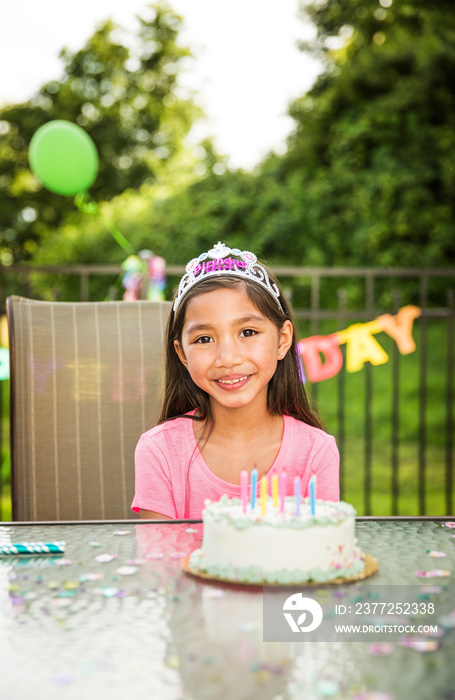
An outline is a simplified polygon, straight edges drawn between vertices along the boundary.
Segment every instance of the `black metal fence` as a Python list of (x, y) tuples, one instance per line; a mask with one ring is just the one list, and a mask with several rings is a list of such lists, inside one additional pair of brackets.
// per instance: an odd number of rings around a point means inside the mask
[[(421, 309), (418, 325), (419, 343), (417, 354), (418, 369), (416, 386), (418, 419), (415, 440), (417, 444), (417, 459), (415, 467), (415, 478), (417, 485), (417, 511), (419, 515), (429, 514), (427, 503), (427, 490), (435, 470), (444, 470), (443, 491), (440, 501), (440, 512), (431, 514), (454, 514), (454, 314), (455, 269), (448, 269), (312, 268), (275, 268), (275, 272), (280, 279), (291, 277), (309, 280), (310, 302), (307, 309), (296, 309), (296, 317), (309, 325), (309, 335), (318, 335), (322, 323), (333, 323), (330, 333), (345, 328), (349, 322), (369, 322), (382, 313), (396, 313), (404, 302), (417, 304)], [(400, 425), (400, 374), (403, 361), (396, 345), (392, 344), (391, 360), (392, 372), (390, 403), (390, 515), (404, 514), (400, 506)], [(373, 378), (377, 369), (366, 363), (364, 367), (363, 420), (364, 429), (362, 471), (364, 514), (372, 514), (372, 474), (374, 422), (372, 408), (374, 395)], [(336, 436), (341, 458), (340, 487), (342, 497), (349, 499), (349, 490), (345, 488), (345, 475), (344, 464), (349, 447), (346, 437), (346, 430), (349, 414), (346, 403), (346, 373), (343, 369), (337, 376)], [(441, 325), (437, 337), (445, 342), (444, 366), (440, 368), (439, 385), (428, 388), (429, 362), (429, 327), (436, 320)], [(428, 444), (428, 415), (434, 408), (433, 401), (444, 403), (445, 420), (432, 429), (438, 431), (443, 459), (429, 471)], [(327, 279), (336, 280), (336, 308), (324, 309), (321, 300), (321, 283)], [(363, 296), (363, 308), (350, 308), (348, 289), (351, 280), (356, 280), (354, 298), (357, 302)], [(312, 394), (317, 398), (319, 385), (312, 386)]]
[[(355, 381), (356, 393), (355, 412), (349, 404), (352, 379), (344, 367), (328, 382), (308, 384), (307, 388), (318, 404), (329, 413), (329, 431), (336, 436), (341, 458), (340, 484), (342, 497), (354, 503), (360, 513), (367, 515), (448, 515), (454, 513), (454, 439), (454, 299), (455, 269), (314, 268), (292, 267), (275, 267), (274, 271), (291, 299), (302, 337), (335, 333), (354, 323), (369, 322), (384, 313), (396, 313), (404, 303), (420, 306), (421, 314), (415, 326), (418, 344), (414, 359), (410, 395), (413, 402), (409, 413), (410, 398), (402, 393), (402, 383), (408, 372), (407, 358), (401, 356), (396, 344), (391, 343), (386, 396), (380, 397), (387, 405), (385, 421), (389, 423), (386, 436), (381, 426), (379, 457), (377, 453), (378, 433), (374, 407), (377, 394), (375, 374), (379, 370), (367, 362)], [(15, 266), (0, 269), (0, 302), (4, 308), (6, 296), (11, 292), (38, 299), (35, 283), (37, 275), (46, 275), (46, 279), (79, 278), (79, 292), (74, 300), (87, 301), (91, 299), (91, 280), (106, 277), (106, 289), (122, 272), (120, 265), (98, 266), (53, 266), (37, 267)], [(404, 468), (402, 463), (403, 431), (415, 448), (415, 458), (406, 466), (407, 480), (403, 481)], [(184, 271), (183, 266), (167, 266), (169, 290)], [(404, 504), (412, 489), (416, 500), (413, 512)], [(376, 483), (386, 494), (383, 501), (375, 504)], [(428, 498), (437, 481), (439, 491), (438, 500)], [(1, 421), (4, 446), (8, 441), (6, 422)], [(414, 423), (414, 432), (408, 428), (405, 421)], [(5, 400), (0, 406), (4, 414), (7, 407)], [(387, 487), (382, 481), (387, 473)], [(437, 414), (437, 420), (428, 420)]]

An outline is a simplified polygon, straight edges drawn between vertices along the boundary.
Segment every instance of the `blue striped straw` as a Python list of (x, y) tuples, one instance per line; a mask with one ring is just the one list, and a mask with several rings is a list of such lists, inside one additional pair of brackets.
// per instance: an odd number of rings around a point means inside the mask
[(47, 554), (64, 553), (66, 543), (62, 541), (59, 541), (50, 543), (38, 542), (31, 542), (17, 543), (9, 545), (0, 545), (0, 555), (7, 555), (36, 554)]

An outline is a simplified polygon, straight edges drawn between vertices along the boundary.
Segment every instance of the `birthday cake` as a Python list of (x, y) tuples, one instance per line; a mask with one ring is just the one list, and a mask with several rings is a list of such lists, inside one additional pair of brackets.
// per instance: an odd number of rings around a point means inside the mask
[(356, 511), (353, 506), (345, 502), (315, 501), (314, 515), (308, 498), (302, 499), (297, 513), (293, 497), (283, 498), (282, 508), (276, 507), (271, 497), (267, 497), (264, 508), (247, 506), (242, 506), (241, 500), (224, 495), (217, 503), (206, 499), (203, 514), (204, 527), (202, 547), (191, 553), (188, 566), (193, 573), (229, 581), (264, 584), (290, 584), (308, 581), (321, 582), (354, 578), (363, 572), (365, 565), (365, 558), (356, 545), (355, 528)]

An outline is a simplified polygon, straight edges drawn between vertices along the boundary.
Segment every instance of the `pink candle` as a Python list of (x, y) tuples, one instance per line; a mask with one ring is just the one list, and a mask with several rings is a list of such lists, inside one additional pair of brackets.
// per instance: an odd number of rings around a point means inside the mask
[(284, 512), (284, 501), (286, 494), (286, 483), (287, 475), (285, 470), (282, 470), (282, 471), (279, 478), (279, 485), (280, 507), (280, 512)]
[(247, 493), (248, 489), (248, 480), (249, 476), (247, 470), (241, 470), (241, 498), (243, 513), (246, 513), (247, 503), (248, 497)]

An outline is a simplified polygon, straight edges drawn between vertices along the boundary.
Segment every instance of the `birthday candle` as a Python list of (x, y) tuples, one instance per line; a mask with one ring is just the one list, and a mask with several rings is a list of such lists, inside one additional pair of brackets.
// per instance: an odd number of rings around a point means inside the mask
[(266, 507), (267, 487), (267, 479), (265, 478), (261, 480), (260, 485), (260, 493), (261, 509), (261, 513), (263, 517), (265, 514)]
[(242, 507), (243, 513), (246, 513), (247, 501), (248, 477), (248, 473), (245, 469), (241, 471), (241, 497)]
[(316, 488), (316, 475), (313, 475), (310, 479), (309, 484), (310, 500), (311, 514), (315, 516), (315, 506), (316, 492), (315, 494)]
[(278, 503), (278, 478), (275, 474), (272, 478), (272, 488), (273, 504), (275, 508), (277, 507)]
[(255, 467), (251, 472), (251, 509), (254, 509), (255, 505), (256, 497), (256, 490), (258, 475), (258, 471)]
[(279, 480), (280, 505), (280, 512), (284, 513), (284, 506), (286, 491), (286, 485), (287, 475), (285, 470), (282, 470)]
[(296, 509), (296, 515), (299, 516), (300, 514), (300, 500), (301, 496), (300, 485), (300, 479), (299, 477), (295, 477), (294, 482), (294, 490)]

